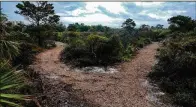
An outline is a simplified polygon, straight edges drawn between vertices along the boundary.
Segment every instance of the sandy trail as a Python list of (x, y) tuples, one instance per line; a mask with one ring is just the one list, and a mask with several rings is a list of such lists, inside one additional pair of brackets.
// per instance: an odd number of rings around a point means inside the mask
[(138, 51), (138, 54), (130, 61), (122, 63), (116, 66), (119, 72), (113, 73), (95, 73), (75, 72), (68, 66), (62, 63), (59, 59), (61, 51), (64, 49), (64, 46), (60, 45), (53, 49), (48, 50), (37, 55), (37, 60), (33, 66), (33, 69), (38, 72), (41, 76), (43, 83), (43, 93), (45, 96), (42, 103), (44, 102), (46, 107), (107, 107), (151, 107), (150, 102), (146, 99), (147, 93), (147, 89), (141, 85), (142, 80), (146, 80), (146, 75), (151, 71), (151, 67), (155, 64), (155, 58), (156, 50), (158, 47), (158, 43), (153, 43), (149, 45)]

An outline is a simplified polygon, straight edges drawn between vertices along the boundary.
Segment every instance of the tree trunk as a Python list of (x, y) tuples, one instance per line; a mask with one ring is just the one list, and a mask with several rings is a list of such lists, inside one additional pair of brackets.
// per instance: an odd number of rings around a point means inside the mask
[(42, 47), (43, 45), (43, 41), (40, 34), (40, 27), (39, 20), (35, 23), (37, 23), (37, 29), (38, 27), (37, 31), (38, 29), (38, 36), (37, 34), (38, 38), (38, 45)]

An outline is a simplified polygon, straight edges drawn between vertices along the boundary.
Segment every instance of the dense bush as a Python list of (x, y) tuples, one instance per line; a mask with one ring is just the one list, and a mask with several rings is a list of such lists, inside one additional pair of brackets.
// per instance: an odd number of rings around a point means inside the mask
[(175, 103), (181, 105), (185, 107), (195, 107), (196, 105), (196, 97), (195, 99), (196, 93), (196, 84), (195, 86), (196, 80), (196, 39), (195, 35), (190, 35), (193, 33), (187, 34), (180, 33), (175, 33), (175, 38), (174, 36), (168, 40), (164, 42), (162, 47), (159, 49), (159, 53), (157, 57), (159, 61), (154, 67), (154, 71), (149, 74), (149, 77), (153, 80), (160, 86), (162, 90), (166, 92), (171, 96), (173, 103)]
[(186, 32), (193, 31), (195, 26), (196, 26), (195, 20), (188, 16), (176, 15), (178, 16), (174, 16), (168, 19), (169, 25), (170, 23), (169, 29), (172, 31)]
[(55, 47), (56, 47), (55, 41), (51, 40), (45, 40), (43, 43), (43, 47), (49, 49)]
[(122, 56), (122, 44), (118, 36), (112, 36), (111, 38), (107, 38), (103, 36), (95, 35), (90, 35), (85, 39), (76, 38), (71, 41), (68, 47), (65, 48), (63, 55), (65, 59), (65, 62), (68, 61), (74, 62), (75, 65), (80, 65), (84, 66), (93, 65), (106, 65), (118, 61), (116, 60), (120, 60)]
[(21, 43), (19, 49), (20, 54), (13, 58), (12, 63), (13, 66), (18, 66), (18, 64), (20, 68), (24, 68), (31, 64), (32, 64), (33, 60), (34, 62), (35, 56), (38, 52), (44, 51), (43, 50), (43, 49), (35, 45), (26, 43)]
[(140, 32), (136, 35), (140, 37), (145, 37), (150, 39), (152, 41), (156, 41), (154, 42), (159, 41), (160, 41), (166, 38), (169, 33), (170, 35), (170, 31), (165, 29), (158, 29), (156, 30), (141, 31), (138, 31)]
[[(136, 32), (132, 34), (128, 33), (124, 30), (119, 31), (116, 35), (114, 32), (110, 32), (111, 35), (103, 36), (99, 33), (93, 33), (85, 32), (85, 34), (81, 32), (64, 32), (59, 34), (59, 36), (64, 42), (68, 43), (68, 47), (66, 47), (63, 54), (64, 60), (66, 62), (71, 62), (75, 65), (87, 66), (92, 65), (106, 65), (121, 61), (128, 60), (132, 57), (139, 48), (143, 48), (145, 46), (149, 44), (153, 41), (157, 41), (161, 40), (165, 38), (167, 34), (165, 30), (163, 30), (159, 29), (159, 31), (155, 31), (151, 30), (143, 31)], [(158, 35), (162, 32), (161, 36)]]
[(89, 35), (93, 34), (96, 35), (102, 35), (105, 33), (101, 32), (75, 32), (68, 31), (64, 32), (58, 32), (58, 36), (57, 37), (58, 39), (57, 40), (62, 42), (69, 43), (76, 38), (84, 39), (82, 38), (86, 39)]
[(139, 37), (137, 41), (136, 40), (135, 44), (136, 42), (135, 47), (142, 48), (147, 45), (151, 43), (151, 39), (149, 38), (143, 37)]
[(79, 38), (80, 34), (79, 32), (61, 32), (63, 33), (59, 34), (59, 38), (60, 38), (62, 42), (68, 43), (72, 43), (70, 42), (76, 38)]
[(13, 31), (11, 32), (10, 33), (8, 37), (7, 35), (7, 39), (15, 41), (22, 41), (31, 42), (32, 43), (33, 42), (32, 37), (31, 39), (29, 34), (18, 31)]
[(161, 30), (159, 34), (156, 36), (156, 40), (159, 41), (160, 41), (168, 37), (168, 35), (172, 32), (169, 30)]

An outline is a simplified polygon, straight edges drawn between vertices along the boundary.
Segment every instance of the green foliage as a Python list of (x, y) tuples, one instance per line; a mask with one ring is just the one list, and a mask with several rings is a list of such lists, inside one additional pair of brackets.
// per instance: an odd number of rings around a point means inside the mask
[(106, 26), (98, 25), (93, 25), (91, 26), (83, 24), (85, 23), (78, 24), (80, 23), (76, 23), (72, 24), (69, 24), (67, 28), (68, 31), (77, 32), (105, 32), (109, 30), (110, 28)]
[(150, 30), (150, 26), (145, 24), (143, 24), (140, 26), (140, 30), (145, 31), (146, 31)]
[(35, 59), (35, 55), (39, 52), (43, 51), (44, 50), (35, 45), (27, 43), (21, 43), (19, 48), (20, 54), (13, 58), (12, 61), (12, 65), (15, 66), (19, 66), (20, 68), (24, 68), (33, 63), (34, 59)]
[(37, 26), (33, 25), (28, 25), (25, 30), (24, 32), (29, 34), (30, 35), (30, 39), (26, 39), (31, 43), (35, 43), (33, 44), (39, 43), (37, 44), (43, 47), (48, 48), (44, 46), (47, 46), (43, 43), (46, 42), (48, 41), (46, 40), (56, 40), (58, 38), (58, 34), (56, 33), (54, 29), (55, 29), (55, 24), (53, 28), (53, 26), (49, 24), (44, 24), (46, 25), (41, 25)]
[(142, 48), (147, 45), (151, 43), (151, 42), (150, 38), (145, 38), (141, 37), (137, 39), (139, 40), (136, 41), (136, 47)]
[(156, 38), (157, 42), (158, 41), (165, 39), (167, 36), (168, 38), (168, 35), (172, 32), (169, 30), (162, 30), (158, 35)]
[(55, 23), (59, 21), (59, 16), (57, 15), (55, 15), (54, 10), (53, 4), (51, 4), (46, 1), (31, 2), (27, 1), (23, 1), (22, 3), (19, 3), (15, 6), (20, 10), (15, 11), (15, 13), (19, 14), (26, 17), (31, 22), (32, 22), (38, 26), (41, 24), (48, 23)]
[(1, 77), (0, 85), (0, 89), (1, 93), (0, 96), (0, 105), (2, 106), (6, 106), (6, 105), (18, 107), (20, 106), (22, 106), (17, 103), (16, 104), (16, 100), (24, 100), (28, 98), (29, 96), (18, 94), (13, 94), (13, 90), (14, 91), (20, 88), (24, 85), (23, 77), (20, 71), (15, 71), (9, 68), (11, 67), (5, 62), (3, 61), (1, 62), (0, 63), (0, 79)]
[(57, 32), (57, 41), (64, 42), (63, 36), (63, 32)]
[(32, 43), (33, 41), (31, 37), (30, 39), (30, 35), (28, 33), (24, 33), (19, 31), (12, 31), (8, 34), (10, 35), (6, 37), (8, 38), (6, 39), (14, 41), (18, 41), (23, 42), (21, 41), (25, 42), (24, 41)]
[(128, 32), (132, 32), (132, 31), (136, 25), (134, 21), (132, 19), (128, 18), (128, 20), (127, 18), (125, 22), (123, 22), (122, 27), (128, 31)]
[(44, 48), (48, 49), (56, 47), (55, 41), (51, 40), (45, 40), (43, 44), (44, 44)]
[(69, 26), (67, 28), (68, 31), (75, 31), (73, 32), (77, 31), (77, 26), (76, 26), (73, 24), (69, 24)]
[(195, 34), (193, 35), (184, 33), (179, 33), (181, 35), (177, 35), (178, 33), (175, 33), (176, 36), (171, 37), (170, 39), (164, 42), (162, 47), (159, 49), (159, 53), (157, 57), (159, 61), (154, 67), (154, 71), (149, 74), (149, 77), (159, 85), (163, 91), (167, 92), (171, 97), (174, 104), (175, 103), (185, 107), (192, 107), (196, 106), (195, 98), (196, 92), (195, 93), (196, 87), (195, 88), (196, 76), (196, 39)]
[[(134, 29), (135, 25), (136, 26), (135, 22), (131, 19), (127, 19), (122, 25), (123, 29), (112, 29), (105, 27), (104, 37), (100, 32), (98, 32), (79, 32), (81, 26), (86, 26), (83, 24), (77, 24), (79, 23), (72, 24), (68, 26), (68, 31), (70, 28), (70, 31), (66, 32), (60, 33), (58, 34), (61, 41), (63, 41), (69, 44), (70, 45), (64, 49), (63, 55), (64, 61), (73, 63), (76, 65), (86, 66), (93, 65), (106, 65), (115, 63), (123, 60), (127, 60), (133, 56), (138, 49), (143, 47), (151, 43), (151, 41), (159, 41), (165, 39), (170, 31), (163, 29), (163, 25), (158, 25), (157, 29), (151, 29), (149, 25), (142, 25), (140, 29)], [(94, 31), (99, 28), (101, 32), (104, 31), (101, 25), (97, 25), (96, 27), (94, 26), (90, 26), (90, 30), (91, 28)], [(119, 36), (114, 36), (114, 35), (118, 35)], [(73, 32), (69, 32), (71, 31), (75, 31)]]
[(94, 59), (98, 61), (97, 62), (105, 65), (119, 61), (120, 61), (122, 57), (123, 47), (119, 37), (117, 36), (113, 36), (108, 39), (109, 38), (94, 35), (90, 35), (88, 39), (88, 41), (89, 47)]
[(193, 30), (196, 25), (196, 22), (195, 24), (194, 20), (191, 19), (191, 17), (179, 15), (178, 16), (170, 17), (172, 18), (168, 19), (169, 25), (170, 23), (169, 29), (172, 31), (176, 31), (185, 32)]
[(158, 29), (163, 29), (163, 26), (165, 25), (157, 24), (156, 27)]
[(3, 40), (0, 40), (0, 60), (5, 59), (11, 59), (15, 57), (19, 54), (19, 50), (18, 47), (19, 49), (19, 44), (15, 42)]
[(121, 60), (122, 56), (123, 47), (119, 37), (117, 36), (112, 36), (111, 38), (107, 38), (103, 36), (95, 35), (90, 35), (86, 38), (76, 38), (71, 41), (68, 47), (66, 47), (63, 54), (65, 62), (69, 61), (74, 62), (75, 65), (85, 66), (94, 65), (107, 65), (115, 62)]
[(24, 1), (21, 3), (19, 3), (15, 6), (20, 10), (18, 10), (14, 12), (23, 16), (28, 19), (31, 23), (32, 25), (29, 27), (32, 28), (34, 34), (32, 35), (35, 35), (36, 39), (38, 39), (38, 44), (41, 46), (43, 46), (43, 42), (46, 35), (47, 37), (49, 33), (50, 35), (52, 30), (53, 32), (53, 27), (55, 27), (54, 25), (58, 23), (59, 19), (60, 20), (58, 15), (55, 15), (53, 4), (51, 4), (46, 1), (40, 1), (34, 2)]
[(64, 32), (66, 30), (66, 26), (62, 23), (57, 23), (57, 25), (56, 23), (54, 27), (57, 32)]
[(129, 44), (127, 48), (124, 49), (122, 59), (123, 61), (127, 61), (131, 59), (130, 58), (134, 55), (137, 50), (135, 46)]
[(76, 38), (80, 38), (80, 34), (82, 33), (78, 32), (64, 32), (60, 35), (62, 35), (61, 38), (62, 41), (66, 43), (70, 43)]

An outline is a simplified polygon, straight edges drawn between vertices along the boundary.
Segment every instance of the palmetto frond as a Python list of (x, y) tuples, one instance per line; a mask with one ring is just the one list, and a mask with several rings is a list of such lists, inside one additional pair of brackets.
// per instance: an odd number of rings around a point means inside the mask
[[(20, 105), (12, 101), (15, 100), (26, 100), (29, 96), (18, 94), (12, 94), (14, 90), (23, 86), (24, 84), (23, 77), (20, 71), (15, 71), (9, 68), (5, 62), (1, 62), (0, 65), (0, 79), (1, 77), (0, 86), (0, 93), (1, 91), (0, 98), (0, 105), (4, 104), (12, 106), (18, 106), (16, 107), (20, 106)], [(12, 92), (9, 91), (13, 90), (12, 91)]]
[(19, 54), (19, 44), (16, 42), (8, 41), (4, 40), (0, 40), (0, 58), (11, 59)]

